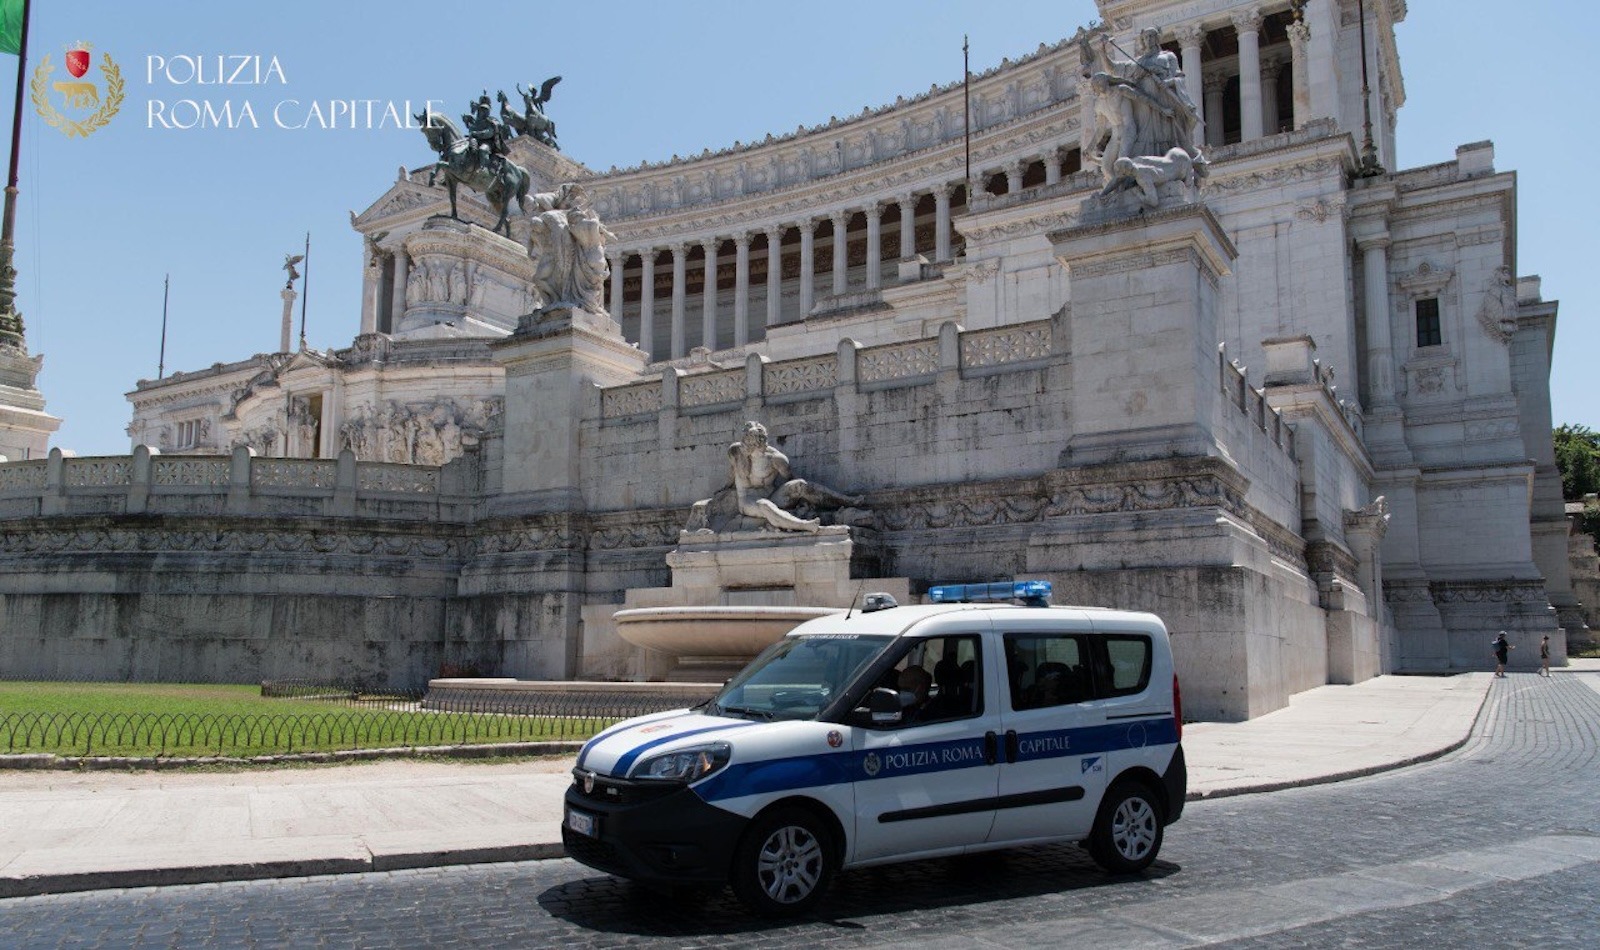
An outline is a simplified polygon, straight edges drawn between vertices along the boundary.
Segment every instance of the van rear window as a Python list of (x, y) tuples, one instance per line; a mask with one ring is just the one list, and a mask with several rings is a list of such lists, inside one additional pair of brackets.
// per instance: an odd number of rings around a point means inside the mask
[(1147, 687), (1151, 673), (1152, 653), (1151, 640), (1147, 637), (1134, 635), (1106, 634), (1103, 638), (1109, 666), (1109, 683), (1102, 690), (1103, 695), (1118, 696), (1139, 693)]

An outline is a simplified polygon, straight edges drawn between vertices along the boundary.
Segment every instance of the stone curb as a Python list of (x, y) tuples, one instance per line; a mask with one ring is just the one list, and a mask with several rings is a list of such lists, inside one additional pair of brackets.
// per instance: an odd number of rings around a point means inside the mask
[(584, 743), (576, 741), (553, 741), (457, 746), (442, 746), (349, 750), (332, 752), (287, 754), (252, 757), (151, 757), (61, 756), (53, 754), (0, 754), (0, 769), (29, 770), (165, 770), (219, 765), (242, 766), (264, 766), (313, 763), (350, 763), (414, 757), (461, 759), (477, 759), (509, 754), (572, 754), (580, 750)]
[[(559, 841), (431, 851), (369, 855), (367, 859), (343, 858), (206, 865), (192, 867), (37, 875), (18, 878), (0, 878), (0, 898), (84, 891), (387, 871), (476, 864), (565, 858), (564, 845)], [(511, 750), (555, 753), (576, 751), (582, 743), (524, 743), (495, 746), (445, 747), (266, 757), (255, 759), (196, 759), (176, 760), (106, 759), (84, 760), (45, 755), (0, 756), (0, 768), (170, 768), (182, 765), (223, 763), (255, 764), (295, 761), (354, 761), (424, 754), (466, 758), (483, 757)], [(1321, 776), (1190, 793), (1186, 801), (1200, 801), (1334, 783), (1395, 770), (1437, 759), (1463, 747), (1470, 739), (1487, 703), (1489, 692), (1486, 688), (1472, 723), (1461, 737), (1443, 746), (1398, 760)], [(126, 764), (146, 761), (162, 763), (152, 766)]]
[(1205, 792), (1190, 792), (1185, 801), (1199, 801), (1330, 784), (1405, 768), (1440, 758), (1463, 747), (1470, 739), (1483, 715), (1490, 692), (1486, 687), (1472, 721), (1460, 738), (1441, 747), (1397, 760), (1345, 771), (1304, 778), (1217, 789)]

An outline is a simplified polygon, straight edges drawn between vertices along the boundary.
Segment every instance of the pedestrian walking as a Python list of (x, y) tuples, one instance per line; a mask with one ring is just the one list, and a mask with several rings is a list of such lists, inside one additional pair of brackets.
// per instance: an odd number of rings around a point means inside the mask
[(1550, 654), (1549, 635), (1544, 635), (1541, 642), (1540, 650), (1541, 666), (1541, 675), (1547, 677), (1551, 676), (1550, 669)]
[(1508, 643), (1506, 631), (1501, 630), (1491, 645), (1497, 662), (1495, 677), (1505, 677), (1505, 667), (1508, 661), (1508, 651), (1514, 648)]

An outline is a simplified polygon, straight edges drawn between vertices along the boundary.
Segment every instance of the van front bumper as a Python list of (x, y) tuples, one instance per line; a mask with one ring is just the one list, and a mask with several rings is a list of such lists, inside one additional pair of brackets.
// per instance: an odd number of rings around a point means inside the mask
[[(662, 883), (722, 884), (727, 881), (735, 848), (748, 823), (746, 818), (708, 804), (689, 787), (652, 785), (596, 776), (594, 791), (586, 793), (578, 782), (566, 790), (561, 839), (569, 857), (592, 868), (629, 879)], [(594, 818), (594, 834), (585, 834), (571, 828), (567, 816), (572, 811)]]

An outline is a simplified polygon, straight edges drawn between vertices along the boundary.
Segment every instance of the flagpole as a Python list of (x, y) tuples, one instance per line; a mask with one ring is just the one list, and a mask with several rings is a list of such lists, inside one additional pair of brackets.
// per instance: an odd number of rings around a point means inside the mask
[(305, 271), (302, 277), (302, 309), (299, 342), (301, 351), (306, 349), (306, 310), (309, 294), (309, 232), (307, 232), (305, 242), (304, 259)]
[(23, 0), (8, 182), (5, 189), (3, 221), (0, 225), (0, 343), (9, 343), (25, 349), (25, 334), (20, 315), (15, 310), (14, 234), (24, 90), (26, 77), (26, 54), (30, 8), (29, 0)]
[(970, 122), (971, 118), (970, 97), (970, 65), (968, 37), (964, 33), (963, 40), (963, 54), (964, 74), (963, 78), (964, 100), (965, 177), (967, 190), (967, 200), (970, 204), (972, 197), (971, 153)]
[(170, 282), (170, 273), (164, 277), (163, 308), (163, 313), (160, 343), (160, 354), (158, 358), (158, 380), (164, 378), (164, 357), (168, 320), (168, 309)]

